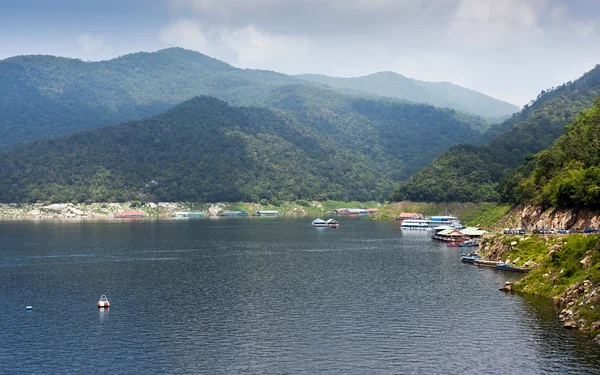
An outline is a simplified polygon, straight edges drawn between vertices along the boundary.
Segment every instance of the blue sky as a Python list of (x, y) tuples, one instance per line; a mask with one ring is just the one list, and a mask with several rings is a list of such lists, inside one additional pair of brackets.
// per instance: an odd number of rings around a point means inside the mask
[(319, 73), (337, 76), (357, 76), (385, 70), (428, 81), (447, 81), (471, 88), (519, 105), (525, 104), (542, 90), (577, 78), (600, 62), (600, 0), (248, 0), (127, 0), (81, 1), (3, 0), (0, 15), (0, 59), (20, 54), (48, 54), (92, 60), (103, 60), (138, 51), (152, 51), (173, 46), (196, 50), (243, 68), (269, 69), (291, 74)]

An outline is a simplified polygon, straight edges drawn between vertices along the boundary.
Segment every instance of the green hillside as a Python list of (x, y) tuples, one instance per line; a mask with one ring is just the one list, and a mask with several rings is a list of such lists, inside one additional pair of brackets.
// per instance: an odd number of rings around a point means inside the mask
[(517, 106), (488, 96), (475, 91), (445, 82), (430, 82), (415, 80), (393, 72), (380, 72), (371, 75), (349, 78), (330, 77), (323, 75), (306, 74), (295, 76), (301, 79), (326, 85), (335, 88), (346, 88), (365, 92), (381, 96), (392, 97), (415, 102), (430, 104), (436, 106), (451, 108), (460, 111), (474, 114), (495, 122), (500, 118), (504, 119), (520, 110)]
[[(17, 56), (0, 61), (0, 150), (6, 150), (24, 142), (47, 137), (55, 137), (75, 131), (149, 117), (161, 113), (175, 105), (199, 95), (214, 96), (233, 105), (252, 106), (275, 106), (280, 109), (289, 105), (272, 96), (279, 87), (291, 85), (311, 86), (312, 103), (326, 102), (331, 94), (322, 84), (310, 82), (275, 72), (235, 68), (225, 63), (198, 53), (178, 48), (172, 48), (152, 53), (138, 53), (127, 55), (108, 61), (92, 62), (49, 56)], [(484, 130), (489, 126), (480, 118), (469, 122), (478, 130)], [(371, 94), (354, 92), (353, 97), (373, 98)]]
[(547, 91), (543, 91), (534, 102), (505, 122), (489, 130), (487, 137), (491, 139), (488, 144), (480, 147), (463, 145), (453, 147), (450, 151), (438, 157), (428, 166), (400, 184), (394, 191), (391, 199), (398, 200), (425, 201), (443, 202), (448, 201), (495, 201), (500, 199), (498, 184), (503, 178), (522, 163), (528, 155), (537, 153), (551, 145), (563, 132), (565, 126), (574, 121), (578, 114), (592, 106), (595, 100), (600, 94), (600, 65), (577, 80)]
[(550, 148), (539, 153), (504, 181), (501, 187), (505, 198), (514, 203), (531, 203), (544, 207), (572, 207), (600, 209), (600, 97), (593, 107), (579, 116), (576, 121), (565, 129), (565, 134), (558, 138)]
[(273, 202), (305, 199), (359, 201), (380, 200), (386, 197), (399, 178), (415, 166), (426, 164), (432, 156), (476, 133), (462, 116), (451, 110), (391, 101), (355, 99), (331, 92), (326, 101), (313, 95), (314, 88), (299, 86), (286, 86), (275, 89), (266, 100), (285, 111), (256, 108), (232, 107), (214, 98), (206, 97), (194, 98), (164, 113), (148, 119), (74, 133), (60, 138), (36, 141), (0, 155), (0, 202), (79, 202), (140, 200), (165, 201), (242, 201), (257, 202), (263, 199)]

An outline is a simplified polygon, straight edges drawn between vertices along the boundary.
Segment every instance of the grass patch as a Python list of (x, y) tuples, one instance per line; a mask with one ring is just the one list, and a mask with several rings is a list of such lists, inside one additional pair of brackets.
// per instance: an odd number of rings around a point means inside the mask
[[(536, 242), (536, 246), (525, 246), (524, 255), (537, 256), (539, 266), (532, 271), (516, 285), (516, 290), (537, 294), (552, 298), (563, 294), (568, 287), (574, 284), (589, 280), (595, 285), (600, 282), (600, 254), (595, 250), (600, 242), (600, 235), (585, 235), (573, 234), (562, 239), (552, 239), (546, 246), (542, 247), (544, 240), (537, 237), (533, 237), (527, 241), (531, 243)], [(585, 257), (588, 250), (592, 250), (592, 262), (590, 268), (584, 268), (580, 261)], [(561, 249), (553, 251), (552, 256), (548, 256), (549, 249), (556, 245), (562, 245)], [(522, 247), (520, 243), (517, 247)]]

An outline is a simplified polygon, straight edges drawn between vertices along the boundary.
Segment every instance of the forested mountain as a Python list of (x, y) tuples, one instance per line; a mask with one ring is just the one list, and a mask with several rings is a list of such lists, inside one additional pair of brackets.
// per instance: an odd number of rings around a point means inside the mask
[[(6, 150), (18, 144), (39, 138), (59, 136), (70, 132), (149, 117), (162, 112), (173, 106), (198, 95), (214, 96), (233, 105), (256, 106), (269, 106), (274, 102), (280, 102), (272, 94), (285, 85), (312, 85), (310, 102), (318, 103), (328, 100), (330, 93), (321, 85), (282, 74), (266, 71), (239, 69), (199, 53), (177, 48), (172, 48), (152, 53), (135, 53), (107, 61), (95, 62), (84, 62), (80, 60), (47, 56), (19, 56), (0, 61), (0, 150)], [(488, 128), (484, 120), (474, 120), (470, 123), (479, 129)], [(371, 98), (372, 94), (353, 92), (353, 97)]]
[(598, 98), (594, 106), (590, 109), (578, 116), (574, 123), (566, 127), (565, 134), (558, 138), (551, 147), (531, 158), (513, 174), (503, 181), (501, 188), (504, 198), (513, 203), (531, 203), (544, 207), (572, 207), (600, 209), (600, 98)]
[(325, 75), (303, 74), (295, 77), (337, 88), (346, 88), (365, 92), (377, 95), (397, 98), (422, 103), (426, 103), (437, 106), (450, 108), (480, 116), (490, 121), (498, 121), (498, 119), (505, 119), (520, 110), (517, 106), (460, 86), (445, 82), (427, 82), (409, 78), (393, 72), (380, 72), (371, 75), (349, 78), (330, 77)]
[(492, 201), (500, 199), (498, 184), (504, 176), (522, 163), (527, 155), (536, 153), (550, 146), (563, 132), (565, 126), (573, 121), (579, 113), (591, 107), (600, 93), (600, 64), (576, 81), (567, 83), (559, 87), (542, 92), (534, 102), (505, 122), (488, 131), (490, 140), (488, 144), (480, 147), (464, 145), (456, 146), (446, 153), (438, 157), (428, 166), (400, 184), (392, 195), (392, 199), (399, 200), (434, 201), (438, 202), (449, 201)]
[(271, 94), (273, 105), (287, 108), (289, 112), (260, 108), (232, 107), (214, 98), (206, 97), (194, 98), (164, 113), (148, 119), (79, 132), (54, 139), (39, 140), (0, 155), (0, 202), (19, 202), (119, 201), (136, 199), (170, 201), (240, 201), (315, 199), (363, 200), (384, 199), (401, 175), (415, 165), (426, 163), (430, 156), (476, 132), (452, 110), (421, 105), (355, 98), (351, 100), (342, 95), (331, 93), (327, 107), (313, 101), (312, 88), (300, 86), (286, 86)]

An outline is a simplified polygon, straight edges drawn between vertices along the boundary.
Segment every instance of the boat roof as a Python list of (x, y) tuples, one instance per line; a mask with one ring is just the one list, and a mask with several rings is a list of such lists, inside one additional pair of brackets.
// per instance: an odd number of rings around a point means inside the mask
[(460, 232), (466, 235), (481, 235), (489, 233), (488, 231), (482, 230), (476, 227), (468, 227), (460, 230)]

